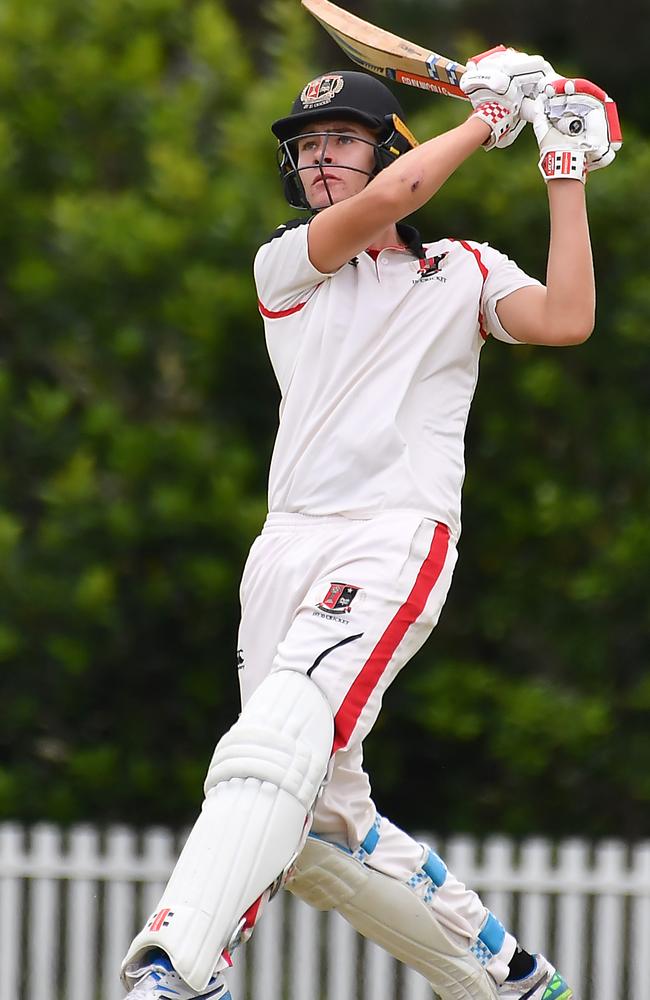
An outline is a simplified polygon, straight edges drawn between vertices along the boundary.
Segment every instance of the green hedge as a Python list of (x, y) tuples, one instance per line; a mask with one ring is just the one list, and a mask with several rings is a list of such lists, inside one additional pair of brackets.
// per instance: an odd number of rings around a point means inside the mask
[[(321, 64), (322, 42), (293, 1), (272, 5), (263, 36), (248, 43), (229, 13), (217, 2), (101, 0), (6, 0), (0, 18), (0, 422), (3, 460), (0, 466), (0, 817), (186, 822), (198, 806), (202, 777), (215, 740), (237, 711), (235, 652), (238, 578), (248, 546), (264, 517), (266, 471), (276, 425), (278, 394), (268, 365), (251, 277), (252, 256), (267, 233), (291, 214), (281, 199), (269, 126)], [(648, 141), (633, 135), (616, 164), (588, 183), (600, 295), (597, 332), (576, 350), (512, 349), (489, 342), (470, 427), (461, 562), (438, 632), (391, 691), (368, 756), (380, 808), (406, 823), (448, 829), (642, 834), (650, 798), (648, 636), (650, 632), (649, 427)], [(529, 135), (506, 153), (475, 156), (416, 220), (427, 238), (445, 234), (487, 239), (543, 278), (547, 229), (544, 186), (537, 173), (534, 143)], [(414, 130), (422, 138), (461, 120), (463, 105), (407, 94)]]

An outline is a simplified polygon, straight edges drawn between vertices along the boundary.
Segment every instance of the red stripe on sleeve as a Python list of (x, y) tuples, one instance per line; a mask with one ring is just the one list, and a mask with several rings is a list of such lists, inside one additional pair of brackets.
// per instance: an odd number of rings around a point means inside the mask
[(471, 246), (464, 240), (452, 240), (459, 243), (465, 250), (473, 255), (476, 261), (482, 276), (483, 282), (487, 279), (489, 272), (485, 264), (483, 263), (480, 252), (478, 249)]
[(273, 311), (266, 308), (258, 298), (258, 307), (261, 314), (266, 318), (275, 319), (287, 317), (298, 312), (303, 309), (307, 302), (300, 303), (286, 310), (278, 311)]
[(294, 314), (302, 310), (309, 301), (313, 294), (321, 287), (322, 281), (311, 289), (307, 295), (307, 299), (285, 310), (277, 311), (270, 310), (265, 306), (258, 297), (258, 307), (260, 312), (264, 317), (272, 319), (284, 318)]
[[(471, 246), (464, 240), (460, 240), (452, 239), (452, 242), (458, 242), (465, 250), (473, 255), (481, 273), (484, 287), (484, 285), (489, 273), (488, 269), (482, 260), (480, 252), (478, 249)], [(479, 306), (478, 318), (479, 330), (482, 340), (487, 340), (488, 333), (485, 327), (483, 314)]]
[(449, 539), (449, 528), (439, 523), (436, 527), (429, 552), (417, 575), (414, 585), (405, 602), (399, 609), (378, 641), (370, 656), (355, 679), (335, 717), (335, 733), (332, 753), (346, 745), (367, 702), (408, 629), (422, 613), (430, 594), (439, 578), (447, 555)]

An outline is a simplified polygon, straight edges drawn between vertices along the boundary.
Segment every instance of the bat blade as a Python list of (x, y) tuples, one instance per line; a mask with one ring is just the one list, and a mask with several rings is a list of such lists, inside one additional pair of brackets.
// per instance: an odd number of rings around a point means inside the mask
[(302, 4), (327, 31), (351, 60), (363, 68), (378, 75), (428, 91), (467, 100), (459, 85), (460, 78), (465, 71), (465, 66), (371, 24), (337, 6), (329, 0), (301, 0)]

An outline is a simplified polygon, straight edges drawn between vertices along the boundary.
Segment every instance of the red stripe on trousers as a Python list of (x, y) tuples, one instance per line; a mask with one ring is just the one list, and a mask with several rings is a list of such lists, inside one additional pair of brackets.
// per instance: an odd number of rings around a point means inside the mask
[(436, 527), (429, 552), (419, 571), (412, 589), (405, 602), (399, 609), (378, 641), (370, 656), (355, 679), (335, 717), (335, 733), (332, 754), (347, 744), (362, 712), (396, 650), (409, 628), (421, 614), (444, 566), (449, 542), (449, 529), (439, 522)]

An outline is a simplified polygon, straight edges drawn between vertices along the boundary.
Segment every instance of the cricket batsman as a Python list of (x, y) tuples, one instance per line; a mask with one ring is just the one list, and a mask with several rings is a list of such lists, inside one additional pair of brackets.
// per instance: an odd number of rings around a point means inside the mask
[[(280, 174), (288, 202), (309, 216), (280, 226), (256, 255), (254, 273), (270, 359), (282, 393), (279, 426), (270, 468), (268, 517), (250, 552), (241, 581), (242, 618), (237, 646), (243, 711), (216, 747), (207, 773), (204, 804), (158, 905), (128, 950), (121, 972), (129, 1000), (233, 1000), (223, 975), (238, 944), (249, 936), (267, 900), (282, 886), (321, 910), (336, 909), (361, 933), (422, 974), (442, 1000), (570, 1000), (573, 991), (546, 957), (527, 950), (433, 852), (377, 812), (362, 761), (363, 741), (377, 719), (385, 690), (435, 627), (451, 583), (459, 534), (465, 427), (478, 376), (479, 356), (489, 335), (506, 344), (577, 345), (588, 339), (594, 325), (595, 293), (584, 185), (590, 172), (612, 163), (621, 140), (614, 104), (602, 90), (587, 81), (560, 79), (542, 58), (503, 48), (473, 59), (461, 83), (474, 108), (463, 124), (418, 145), (392, 92), (376, 78), (357, 72), (332, 72), (308, 82), (287, 116), (274, 123)], [(489, 245), (443, 236), (427, 243), (403, 220), (433, 198), (456, 169), (478, 150), (508, 147), (523, 127), (522, 103), (532, 98), (542, 177), (547, 184), (551, 229), (545, 285)]]

